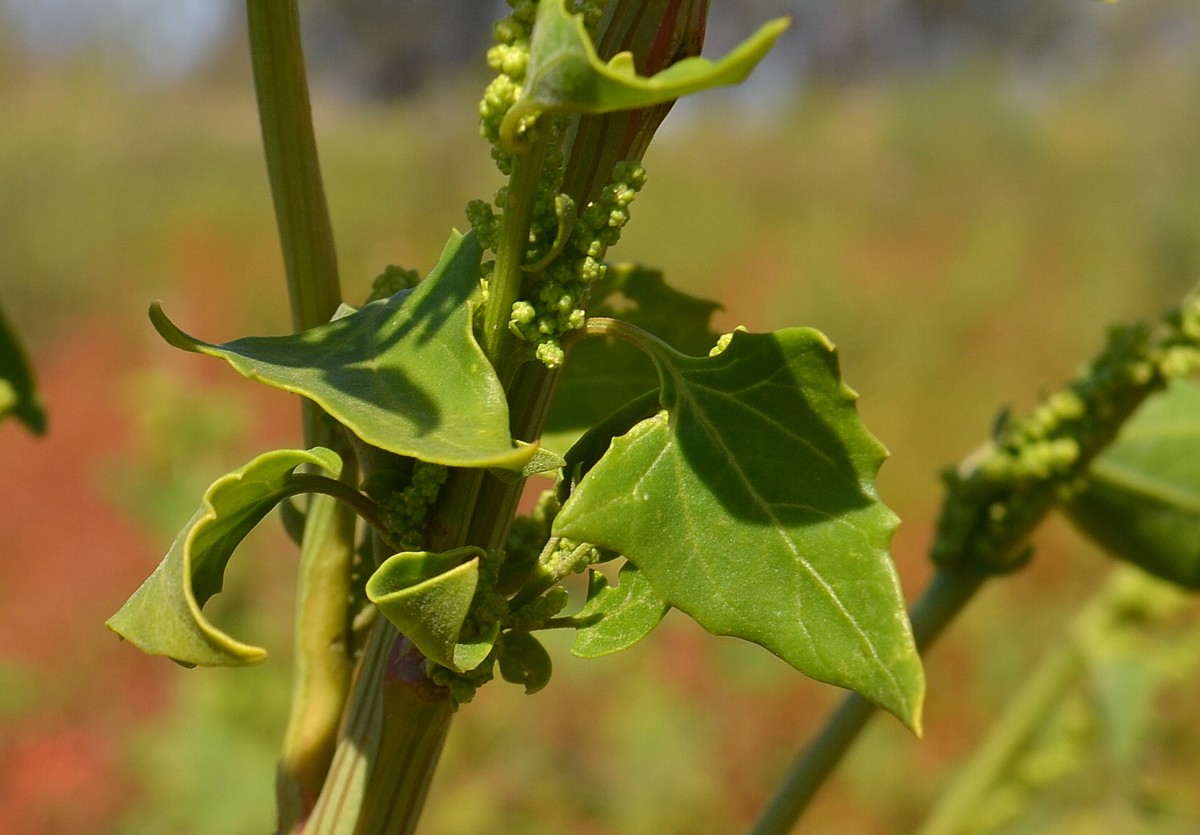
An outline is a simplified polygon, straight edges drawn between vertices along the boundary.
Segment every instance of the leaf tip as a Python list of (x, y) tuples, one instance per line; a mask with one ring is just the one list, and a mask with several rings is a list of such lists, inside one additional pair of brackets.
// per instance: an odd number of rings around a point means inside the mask
[(187, 334), (176, 326), (163, 311), (161, 300), (155, 300), (149, 307), (149, 317), (153, 326), (163, 340), (174, 347), (186, 351), (196, 353), (200, 352), (202, 343)]

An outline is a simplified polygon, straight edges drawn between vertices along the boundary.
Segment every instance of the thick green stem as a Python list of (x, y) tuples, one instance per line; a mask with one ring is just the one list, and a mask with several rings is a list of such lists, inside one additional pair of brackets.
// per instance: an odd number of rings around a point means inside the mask
[[(780, 782), (769, 804), (751, 831), (751, 835), (784, 835), (791, 832), (810, 802), (848, 750), (875, 711), (875, 707), (856, 693), (849, 693), (837, 710)], [(969, 601), (985, 579), (984, 575), (942, 570), (937, 573), (910, 614), (918, 650), (925, 652)]]
[(334, 243), (318, 159), (301, 44), (297, 0), (246, 0), (254, 76), (265, 154), (287, 277), (294, 327), (305, 330), (328, 321), (341, 301)]
[[(333, 236), (319, 167), (300, 34), (297, 0), (247, 0), (248, 31), (264, 149), (284, 262), (294, 329), (304, 330), (328, 321), (341, 300)], [(313, 496), (308, 503), (298, 584), (292, 705), (277, 777), (279, 831), (286, 834), (303, 825), (321, 790), (332, 757), (341, 713), (347, 696), (351, 670), (346, 609), (355, 530), (354, 513), (329, 496)], [(310, 401), (301, 404), (306, 445), (334, 446), (337, 430)], [(348, 466), (344, 478), (353, 480), (355, 468)]]
[(351, 595), (350, 575), (345, 569), (351, 554), (346, 553), (347, 545), (353, 542), (357, 515), (348, 506), (327, 496), (309, 503), (298, 573), (292, 701), (276, 782), (279, 834), (297, 831), (316, 804), (335, 750), (337, 733), (345, 705), (353, 669), (349, 644), (351, 629), (345, 604)]
[(304, 835), (404, 835), (414, 832), (446, 737), (453, 711), (448, 692), (430, 683), (425, 674), (425, 659), (390, 623), (381, 620), (373, 631), (356, 679), (346, 725), (319, 801), (303, 831)]

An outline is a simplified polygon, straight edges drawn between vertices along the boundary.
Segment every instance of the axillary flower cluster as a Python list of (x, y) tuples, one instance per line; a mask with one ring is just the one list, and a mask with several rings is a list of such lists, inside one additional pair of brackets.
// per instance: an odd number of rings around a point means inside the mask
[(1156, 330), (1143, 325), (1112, 328), (1105, 349), (1076, 379), (1024, 415), (1003, 418), (993, 440), (958, 467), (942, 474), (948, 490), (931, 555), (940, 566), (987, 573), (1007, 572), (1019, 567), (1029, 554), (1027, 539), (1032, 527), (1052, 506), (1072, 498), (1093, 458), (1110, 444), (1131, 415), (1151, 394), (1164, 388), (1170, 380), (1190, 376), (1200, 369), (1200, 295), (1192, 295), (1177, 309), (1167, 314)]
[[(630, 216), (629, 207), (645, 182), (645, 171), (636, 160), (621, 161), (614, 166), (609, 184), (580, 211), (575, 197), (563, 192), (565, 158), (561, 145), (570, 121), (563, 116), (523, 118), (520, 133), (527, 141), (548, 140), (545, 157), (533, 198), (533, 211), (522, 269), (526, 276), (521, 299), (512, 304), (509, 332), (530, 346), (536, 358), (550, 368), (560, 367), (565, 356), (559, 340), (564, 333), (584, 327), (585, 306), (591, 285), (603, 278), (607, 269), (603, 259), (606, 250), (617, 242)], [(500, 125), (520, 94), (529, 60), (531, 34), (538, 3), (534, 0), (510, 0), (513, 12), (494, 26), (495, 45), (488, 51), (488, 65), (499, 73), (487, 88), (481, 103), (481, 133), (492, 145), (492, 155), (500, 171), (508, 177), (513, 173), (514, 154), (502, 145)], [(485, 248), (496, 253), (500, 223), (511, 196), (506, 185), (495, 194), (494, 205), (481, 200), (472, 201), (466, 209), (469, 222)], [(574, 6), (593, 33), (604, 12), (604, 0), (588, 0)], [(496, 263), (488, 259), (481, 270), (485, 288)]]

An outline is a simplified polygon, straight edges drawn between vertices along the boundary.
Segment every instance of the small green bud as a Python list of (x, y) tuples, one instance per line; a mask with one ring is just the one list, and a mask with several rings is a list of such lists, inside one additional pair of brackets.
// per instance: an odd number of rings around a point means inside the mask
[(539, 343), (535, 352), (536, 358), (549, 368), (553, 369), (561, 367), (565, 358), (565, 353), (556, 340), (549, 340)]

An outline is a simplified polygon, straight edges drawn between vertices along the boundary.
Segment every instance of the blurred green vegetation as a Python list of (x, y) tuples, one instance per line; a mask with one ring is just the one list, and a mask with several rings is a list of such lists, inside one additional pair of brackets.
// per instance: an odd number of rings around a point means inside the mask
[[(894, 549), (910, 597), (928, 574), (923, 555), (939, 496), (935, 473), (984, 439), (1002, 406), (1021, 408), (1061, 382), (1101, 344), (1105, 323), (1151, 317), (1200, 279), (1200, 72), (1148, 61), (1115, 76), (1072, 81), (1020, 80), (989, 64), (880, 83), (811, 88), (771, 113), (691, 109), (666, 130), (646, 159), (651, 178), (615, 259), (646, 261), (683, 289), (724, 301), (723, 327), (818, 326), (833, 338), (868, 424), (894, 452), (880, 480), (883, 496), (905, 520)], [(78, 68), (0, 74), (0, 295), (37, 362), (84, 327), (107, 329), (123, 348), (107, 371), (124, 427), (96, 426), (98, 488), (163, 551), (208, 482), (268, 443), (294, 443), (300, 432), (291, 401), (261, 397), (198, 358), (181, 358), (154, 340), (143, 311), (157, 297), (187, 330), (215, 340), (286, 329), (287, 307), (249, 80), (231, 70), (228, 79), (161, 89), (137, 89)], [(501, 682), (489, 687), (456, 719), (423, 831), (430, 833), (728, 833), (750, 821), (775, 780), (838, 694), (801, 679), (758, 649), (707, 636), (674, 616), (649, 642), (617, 657), (582, 663), (551, 640), (558, 671), (548, 690), (530, 699)], [(180, 671), (158, 660), (170, 699), (126, 736), (121, 763), (130, 798), (111, 831), (205, 835), (266, 831), (270, 819), (273, 758), (286, 695), (292, 551), (277, 531), (265, 531), (236, 561), (220, 611), (273, 649), (266, 667), (251, 671)], [(917, 744), (895, 722), (878, 721), (815, 809), (808, 832), (910, 832), (971, 746), (1107, 570), (1103, 557), (1053, 522), (1027, 572), (986, 592), (931, 661), (926, 741)], [(359, 300), (386, 263), (428, 270), (468, 200), (500, 185), (475, 127), (476, 86), (465, 84), (407, 104), (369, 107), (317, 96), (316, 121), (347, 297)], [(1181, 789), (1200, 780), (1200, 685), (1192, 679), (1164, 692), (1142, 747), (1142, 791), (1157, 786), (1194, 822), (1200, 806)], [(1099, 755), (1080, 779), (1013, 832), (1099, 832), (1094, 812), (1119, 803), (1128, 786)], [(0, 721), (37, 711), (24, 682), (43, 680), (0, 657)], [(90, 628), (103, 652), (128, 654), (96, 622)]]

